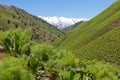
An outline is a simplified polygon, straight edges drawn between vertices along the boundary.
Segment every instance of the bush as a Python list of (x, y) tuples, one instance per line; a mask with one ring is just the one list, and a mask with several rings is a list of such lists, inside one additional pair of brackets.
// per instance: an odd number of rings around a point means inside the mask
[(97, 80), (119, 80), (120, 78), (120, 69), (115, 65), (110, 64), (108, 63), (97, 61), (88, 61), (90, 62), (86, 63), (87, 65), (85, 69), (84, 67), (84, 71), (88, 72), (94, 75), (94, 78), (92, 79)]
[(52, 46), (43, 44), (36, 44), (38, 45), (33, 45), (35, 46), (31, 47), (31, 50), (33, 54), (38, 60), (43, 61), (45, 62), (49, 60), (52, 55), (54, 54), (54, 50)]
[(35, 80), (34, 77), (31, 72), (27, 71), (27, 68), (25, 67), (23, 59), (10, 58), (8, 59), (8, 58), (2, 61), (0, 61), (0, 80)]
[(28, 57), (26, 61), (28, 68), (35, 74), (37, 72), (37, 68), (40, 67), (40, 61), (34, 56), (32, 55)]
[(30, 29), (22, 30), (20, 27), (19, 29), (11, 30), (5, 31), (7, 32), (0, 31), (0, 34), (1, 32), (2, 36), (0, 36), (0, 44), (5, 46), (7, 51), (13, 55), (14, 56), (18, 56), (16, 57), (21, 56), (25, 53), (28, 52), (29, 52), (29, 53), (26, 54), (30, 54), (30, 52), (29, 50), (31, 41), (30, 39), (31, 37)]

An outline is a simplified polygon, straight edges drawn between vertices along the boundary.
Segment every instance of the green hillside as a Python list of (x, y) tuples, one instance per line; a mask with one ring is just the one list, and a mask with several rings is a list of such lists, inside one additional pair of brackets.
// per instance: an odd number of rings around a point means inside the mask
[(107, 61), (119, 64), (120, 65), (120, 47), (120, 14), (120, 1), (116, 1), (116, 2), (100, 14), (95, 17), (89, 21), (82, 24), (76, 28), (72, 30), (66, 35), (56, 41), (54, 44), (55, 47), (64, 49), (71, 50), (77, 54), (81, 58), (94, 59), (98, 59)]
[(45, 21), (41, 19), (26, 12), (25, 11), (13, 6), (0, 5), (0, 29), (4, 31), (12, 28), (13, 29), (20, 27), (22, 27), (24, 29), (30, 27), (33, 29), (33, 38), (39, 41), (44, 42), (50, 43), (52, 42), (63, 34), (63, 33), (51, 25), (49, 24)]
[[(40, 41), (43, 42), (51, 43), (56, 39), (63, 34), (63, 33), (56, 29), (52, 26), (46, 22), (41, 19), (31, 15), (24, 11), (20, 9), (13, 6), (10, 6), (0, 5), (0, 80), (120, 80), (120, 58), (120, 23), (120, 10), (119, 1), (114, 4), (109, 8), (101, 14), (89, 21), (82, 24), (76, 28), (72, 30), (67, 34), (63, 36), (57, 41), (54, 44), (58, 49), (54, 48), (54, 46), (44, 43), (40, 43)], [(63, 49), (67, 49), (65, 50), (61, 50)], [(112, 62), (112, 64), (110, 63), (108, 62)], [(92, 59), (94, 60), (89, 60)], [(104, 60), (106, 61), (101, 61)]]

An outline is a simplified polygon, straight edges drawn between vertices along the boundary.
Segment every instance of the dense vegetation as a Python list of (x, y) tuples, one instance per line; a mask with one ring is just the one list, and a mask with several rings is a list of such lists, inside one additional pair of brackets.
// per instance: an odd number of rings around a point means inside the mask
[(34, 77), (34, 76), (28, 69), (27, 71), (27, 67), (23, 61), (25, 61), (21, 58), (17, 59), (17, 58), (10, 57), (5, 59), (1, 61), (0, 62), (0, 80), (35, 80)]
[(20, 9), (16, 7), (12, 6), (0, 5), (0, 30), (4, 30), (3, 31), (13, 28), (12, 29), (18, 28), (20, 27), (24, 29), (30, 27), (32, 27), (32, 34), (35, 40), (36, 39), (38, 41), (49, 43), (51, 43), (56, 39), (62, 35), (63, 33), (51, 25), (49, 24), (45, 21), (35, 16), (31, 15), (23, 10)]
[(68, 33), (68, 34), (57, 40), (54, 44), (55, 47), (64, 49), (68, 50), (72, 50), (75, 54), (76, 53), (79, 58), (94, 59), (104, 60), (108, 62), (115, 63), (119, 65), (120, 65), (120, 46), (120, 35), (119, 37), (120, 31), (120, 1), (118, 0), (112, 5), (100, 14), (94, 18), (89, 21), (82, 24), (78, 27), (74, 29), (69, 32)]
[[(20, 9), (13, 6), (10, 6), (0, 5), (0, 80), (120, 80), (120, 46), (120, 35), (119, 37), (120, 31), (120, 5), (120, 1), (117, 1), (117, 2), (100, 14), (91, 20), (87, 22), (83, 23), (78, 27), (72, 30), (66, 35), (62, 37), (57, 41), (53, 45), (58, 48), (57, 49), (50, 45), (40, 42), (44, 42), (51, 43), (62, 34), (62, 33), (44, 21), (34, 16), (32, 16), (24, 11)], [(67, 50), (62, 50), (65, 49)]]
[(73, 53), (63, 50), (57, 50), (52, 47), (52, 46), (44, 44), (41, 44), (31, 39), (31, 29), (26, 29), (24, 30), (20, 28), (19, 29), (11, 30), (5, 31), (7, 32), (1, 31), (0, 32), (3, 35), (1, 36), (0, 37), (0, 45), (4, 46), (6, 49), (5, 55), (3, 60), (0, 61), (0, 80), (46, 80), (44, 79), (53, 80), (119, 80), (120, 78), (120, 70), (118, 66), (116, 65), (98, 61), (96, 60), (89, 61), (85, 60), (82, 60), (76, 57), (75, 56)]

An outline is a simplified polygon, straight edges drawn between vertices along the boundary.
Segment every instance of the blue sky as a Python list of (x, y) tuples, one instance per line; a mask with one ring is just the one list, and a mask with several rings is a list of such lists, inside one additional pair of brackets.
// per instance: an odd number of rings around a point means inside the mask
[(43, 17), (52, 16), (59, 16), (68, 17), (81, 18), (85, 17), (83, 18), (91, 18), (95, 16), (101, 12), (117, 0), (0, 0), (0, 4), (13, 5), (25, 10), (30, 13), (37, 16), (45, 16)]

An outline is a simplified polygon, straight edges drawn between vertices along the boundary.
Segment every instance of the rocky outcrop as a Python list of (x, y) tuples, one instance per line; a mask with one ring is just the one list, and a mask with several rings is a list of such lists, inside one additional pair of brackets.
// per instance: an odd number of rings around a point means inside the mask
[(5, 48), (2, 46), (0, 46), (0, 53), (4, 53), (5, 52)]

